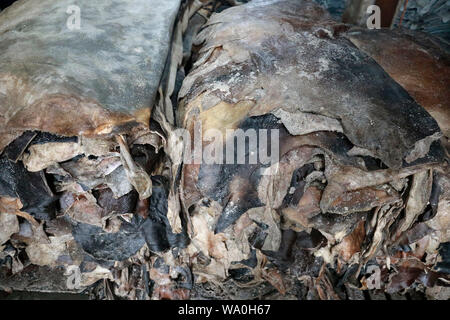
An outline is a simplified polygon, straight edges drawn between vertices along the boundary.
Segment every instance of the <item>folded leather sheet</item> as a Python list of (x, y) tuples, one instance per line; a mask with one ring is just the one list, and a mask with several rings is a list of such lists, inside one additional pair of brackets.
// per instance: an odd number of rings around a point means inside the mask
[(66, 11), (73, 2), (45, 0), (37, 4), (33, 1), (19, 1), (2, 13), (0, 30), (2, 34), (0, 55), (1, 111), (2, 116), (0, 122), (1, 133), (0, 150), (26, 130), (37, 130), (65, 136), (95, 136), (124, 132), (140, 125), (145, 129), (148, 125), (151, 111), (166, 61), (171, 40), (171, 32), (180, 4), (180, 0), (156, 1), (136, 1), (132, 4), (126, 1), (80, 1), (80, 30), (69, 29), (67, 23), (69, 16)]
[[(69, 1), (42, 1), (20, 0), (0, 15), (0, 288), (7, 291), (82, 292), (98, 299), (364, 299), (363, 292), (400, 296), (405, 293), (423, 298), (444, 299), (449, 296), (449, 256), (450, 178), (446, 145), (448, 109), (448, 50), (415, 32), (387, 31), (370, 33), (334, 21), (324, 9), (308, 0), (196, 1), (167, 0), (78, 2), (81, 11), (80, 30), (67, 29)], [(380, 42), (392, 44), (389, 49), (381, 48)]]

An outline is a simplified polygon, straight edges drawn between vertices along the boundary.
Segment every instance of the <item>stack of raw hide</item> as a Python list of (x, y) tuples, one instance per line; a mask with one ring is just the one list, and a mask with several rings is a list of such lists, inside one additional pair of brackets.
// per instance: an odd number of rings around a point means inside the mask
[(445, 46), (419, 33), (381, 31), (371, 33), (333, 21), (326, 11), (310, 0), (208, 1), (150, 0), (79, 1), (80, 29), (67, 27), (69, 0), (51, 1), (20, 0), (0, 14), (0, 289), (7, 290), (88, 292), (94, 298), (162, 299), (231, 298), (362, 299), (364, 289), (391, 294), (418, 292), (428, 297), (443, 299), (449, 295), (450, 179), (448, 169), (448, 53)]
[[(355, 297), (355, 289), (378, 289), (393, 294), (408, 288), (433, 288), (427, 294), (440, 297), (441, 289), (448, 283), (449, 199), (448, 157), (440, 140), (443, 134), (432, 115), (436, 116), (444, 131), (448, 129), (449, 104), (448, 73), (448, 56), (439, 50), (442, 57), (428, 54), (438, 49), (431, 41), (423, 41), (423, 34), (407, 34), (399, 40), (399, 34), (384, 31), (377, 34), (348, 32), (348, 26), (333, 22), (326, 12), (312, 2), (295, 0), (265, 1), (255, 0), (245, 5), (231, 8), (212, 17), (196, 40), (202, 44), (198, 58), (180, 91), (179, 122), (193, 136), (201, 133), (202, 154), (196, 152), (194, 142), (186, 149), (181, 181), (183, 206), (188, 215), (191, 243), (188, 248), (196, 281), (200, 283), (224, 281), (230, 277), (240, 286), (247, 287), (268, 281), (283, 295), (288, 294), (303, 298), (342, 299)], [(384, 61), (395, 68), (393, 72), (378, 60), (384, 51), (372, 50), (375, 60), (365, 53), (378, 35), (380, 47), (391, 53)], [(414, 54), (402, 54), (414, 45), (426, 47), (421, 56), (410, 59)], [(268, 164), (264, 161), (271, 152), (277, 155), (278, 162)], [(245, 164), (238, 164), (240, 143), (245, 145), (242, 150)], [(419, 70), (426, 70), (424, 79), (417, 78)], [(231, 150), (234, 161), (226, 162)], [(397, 41), (409, 41), (409, 47)], [(203, 162), (194, 160), (203, 155)]]
[[(81, 291), (99, 279), (118, 280), (115, 293), (129, 297), (148, 297), (148, 267), (143, 263), (133, 274), (143, 281), (131, 286), (124, 278), (129, 269), (115, 263), (134, 257), (143, 257), (150, 250), (160, 252), (173, 246), (184, 247), (187, 243), (187, 235), (181, 230), (174, 232), (167, 218), (170, 178), (170, 169), (164, 167), (165, 130), (170, 130), (174, 119), (170, 97), (176, 89), (177, 70), (191, 50), (192, 38), (206, 19), (207, 13), (197, 14), (203, 3), (199, 1), (159, 0), (122, 0), (78, 1), (75, 8), (72, 1), (21, 0), (0, 13), (0, 287), (5, 290), (56, 291)], [(122, 285), (129, 289), (120, 292)]]

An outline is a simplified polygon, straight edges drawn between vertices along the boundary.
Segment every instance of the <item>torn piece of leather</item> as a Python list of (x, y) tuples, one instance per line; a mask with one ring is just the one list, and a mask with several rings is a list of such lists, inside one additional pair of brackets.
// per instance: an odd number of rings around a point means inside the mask
[(56, 199), (47, 182), (44, 172), (28, 172), (21, 161), (15, 163), (8, 159), (6, 155), (2, 155), (0, 158), (0, 168), (1, 172), (0, 181), (0, 196), (4, 197), (19, 198), (23, 206), (22, 210), (40, 219), (49, 220), (55, 216), (56, 210), (55, 205)]

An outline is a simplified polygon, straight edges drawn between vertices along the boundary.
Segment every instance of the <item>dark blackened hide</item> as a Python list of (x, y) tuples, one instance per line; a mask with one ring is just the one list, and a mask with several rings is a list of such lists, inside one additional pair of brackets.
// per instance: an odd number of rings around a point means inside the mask
[(36, 137), (37, 133), (32, 131), (27, 131), (12, 142), (5, 148), (4, 152), (9, 160), (16, 162), (18, 161), (20, 157), (28, 146), (34, 139)]
[[(306, 144), (320, 147), (328, 153), (332, 154), (344, 164), (358, 166), (360, 165), (356, 159), (347, 155), (353, 146), (343, 134), (331, 132), (322, 131), (296, 138), (290, 134), (273, 114), (266, 115), (246, 118), (237, 128), (244, 131), (253, 130), (268, 130), (267, 137), (263, 138), (268, 143), (264, 150), (260, 143), (261, 135), (256, 136), (256, 144), (250, 149), (249, 140), (245, 141), (244, 154), (245, 164), (236, 164), (212, 165), (204, 164), (200, 165), (198, 188), (210, 198), (222, 204), (224, 209), (217, 223), (215, 232), (221, 232), (236, 221), (241, 215), (251, 208), (266, 205), (258, 198), (257, 187), (261, 178), (261, 173), (268, 168), (270, 164), (257, 163), (249, 165), (250, 153), (255, 151), (254, 147), (261, 152), (267, 152), (270, 156), (271, 144), (271, 130), (277, 130), (280, 141), (284, 141), (277, 157), (281, 158), (297, 147)], [(315, 169), (312, 163), (306, 165), (292, 173), (291, 187), (299, 191), (295, 194), (286, 194), (284, 201), (289, 201), (289, 198), (296, 197), (298, 202), (305, 185), (305, 181), (300, 185), (298, 180), (302, 180)], [(241, 185), (230, 185), (237, 176), (242, 181), (249, 181)], [(235, 146), (233, 160), (237, 160), (238, 147)], [(238, 198), (230, 198), (229, 193), (239, 193)], [(224, 150), (224, 159), (226, 159), (226, 150)], [(373, 158), (367, 157), (365, 161)], [(233, 143), (231, 140), (226, 143)]]
[(439, 250), (439, 254), (441, 258), (441, 261), (436, 264), (436, 271), (448, 274), (450, 274), (450, 242), (446, 242), (441, 244)]
[(19, 160), (28, 147), (35, 144), (43, 144), (53, 142), (77, 142), (77, 137), (61, 137), (53, 134), (29, 131), (26, 131), (6, 147), (2, 154), (0, 162), (1, 166), (0, 171), (2, 174), (0, 178), (1, 184), (0, 196), (13, 198), (18, 197), (23, 205), (22, 210), (33, 215), (38, 219), (49, 220), (54, 219), (56, 212), (56, 202), (58, 198), (52, 191), (44, 171), (32, 172), (27, 171), (23, 164), (23, 162)]
[(168, 203), (169, 183), (165, 177), (159, 176), (154, 176), (152, 179), (153, 185), (152, 196), (150, 199), (148, 216), (142, 224), (141, 229), (147, 244), (150, 250), (156, 252), (160, 252), (165, 251), (171, 248), (185, 248), (189, 241), (186, 230), (186, 224), (183, 220), (183, 229), (181, 233), (174, 233), (167, 217)]
[[(188, 237), (184, 227), (182, 232), (177, 234), (173, 232), (167, 217), (168, 191), (168, 183), (167, 179), (161, 176), (152, 177), (153, 185), (152, 196), (149, 201), (148, 216), (144, 219), (138, 215), (133, 215), (130, 222), (121, 219), (120, 229), (116, 232), (106, 232), (102, 228), (83, 223), (75, 223), (73, 229), (73, 234), (75, 239), (82, 247), (84, 251), (96, 259), (114, 261), (122, 261), (136, 254), (146, 242), (149, 249), (154, 252), (163, 252), (169, 249), (180, 248), (184, 248), (188, 243)], [(132, 211), (125, 208), (134, 209), (136, 205), (136, 196), (123, 197), (125, 201), (111, 203), (111, 197), (108, 197), (108, 204), (106, 204), (99, 198), (97, 203), (109, 212), (114, 212), (118, 214), (123, 214)]]
[(137, 252), (145, 244), (145, 240), (140, 231), (139, 230), (139, 218), (134, 217), (130, 224), (129, 222), (123, 221), (119, 231), (115, 233), (111, 233), (105, 232), (102, 228), (87, 224), (79, 223), (73, 227), (73, 234), (75, 239), (80, 245), (84, 251), (96, 259), (101, 260), (120, 261), (124, 260), (137, 253)]
[(21, 210), (30, 213), (38, 219), (46, 220), (50, 220), (54, 218), (56, 213), (56, 203), (57, 199), (51, 190), (47, 182), (44, 172), (28, 172), (21, 161), (15, 162), (9, 159), (6, 153), (0, 157), (0, 197), (19, 198), (23, 206)]
[(2, 3), (0, 5), (0, 10), (6, 9), (7, 8), (13, 4), (13, 3), (17, 1), (18, 0), (4, 0), (6, 1), (2, 1)]
[(134, 212), (137, 204), (138, 196), (137, 192), (134, 190), (123, 196), (115, 199), (113, 192), (108, 188), (104, 188), (106, 189), (94, 190), (93, 193), (97, 200), (98, 205), (103, 208), (107, 212), (113, 212), (117, 214), (124, 214)]

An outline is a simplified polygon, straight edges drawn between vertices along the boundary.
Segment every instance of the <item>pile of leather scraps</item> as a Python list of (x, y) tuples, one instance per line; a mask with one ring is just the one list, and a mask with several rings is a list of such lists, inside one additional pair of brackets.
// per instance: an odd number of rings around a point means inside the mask
[[(82, 14), (79, 30), (71, 30), (66, 26), (67, 10), (72, 1), (40, 1), (22, 0), (0, 13), (0, 200), (0, 288), (7, 291), (18, 290), (54, 292), (81, 292), (100, 281), (103, 287), (92, 294), (96, 297), (108, 298), (117, 296), (145, 299), (153, 295), (150, 285), (154, 255), (174, 247), (187, 247), (188, 238), (176, 207), (177, 198), (170, 191), (171, 171), (165, 163), (166, 132), (173, 124), (170, 100), (174, 93), (179, 69), (189, 58), (193, 37), (211, 13), (213, 4), (207, 1), (154, 0), (124, 1), (78, 1)], [(178, 267), (179, 273), (188, 274), (186, 270)], [(180, 221), (172, 227), (172, 220)]]
[[(380, 294), (398, 298), (405, 295), (444, 300), (449, 297), (450, 175), (448, 164), (448, 53), (443, 45), (416, 32), (386, 31), (368, 34), (335, 21), (314, 1), (298, 0), (209, 1), (151, 0), (77, 1), (83, 13), (79, 31), (66, 29), (67, 8), (73, 2), (21, 0), (0, 13), (0, 287), (4, 291), (83, 292), (96, 299), (361, 299)], [(394, 48), (378, 49), (388, 40)]]
[[(448, 253), (449, 230), (448, 155), (441, 140), (449, 122), (437, 112), (448, 114), (448, 53), (426, 56), (428, 65), (404, 55), (405, 46), (397, 44), (384, 47), (393, 54), (384, 61), (395, 66), (395, 71), (384, 67), (377, 57), (371, 58), (357, 35), (345, 25), (333, 21), (323, 9), (308, 1), (253, 1), (245, 5), (234, 7), (212, 16), (197, 38), (202, 45), (197, 58), (179, 93), (179, 123), (192, 135), (203, 133), (202, 154), (218, 161), (212, 163), (185, 161), (180, 179), (183, 207), (188, 217), (188, 230), (191, 240), (187, 250), (191, 258), (196, 287), (194, 297), (211, 297), (211, 292), (222, 292), (224, 297), (242, 298), (275, 297), (265, 286), (269, 282), (282, 298), (335, 299), (364, 298), (361, 290), (379, 290), (388, 294), (404, 293), (407, 289), (421, 292), (431, 298), (441, 298), (449, 294)], [(245, 164), (236, 164), (239, 157), (238, 147), (232, 149), (235, 162), (225, 163), (229, 145), (239, 144), (239, 137), (227, 134), (226, 130), (239, 131), (249, 136), (241, 138)], [(422, 34), (409, 32), (404, 41), (418, 42), (430, 52), (437, 50), (432, 42), (421, 41)], [(274, 164), (264, 162), (268, 149), (279, 154), (279, 161)], [(267, 142), (276, 130), (278, 148), (267, 147)], [(231, 278), (235, 287), (260, 289), (243, 293), (228, 287)], [(192, 142), (184, 152), (194, 159), (196, 152)], [(426, 76), (420, 79), (408, 76), (423, 68)], [(383, 36), (398, 42), (398, 34), (384, 31)], [(437, 90), (428, 81), (442, 84)], [(375, 48), (371, 53), (383, 55)], [(409, 66), (396, 65), (398, 60)], [(438, 73), (428, 68), (441, 68)]]

